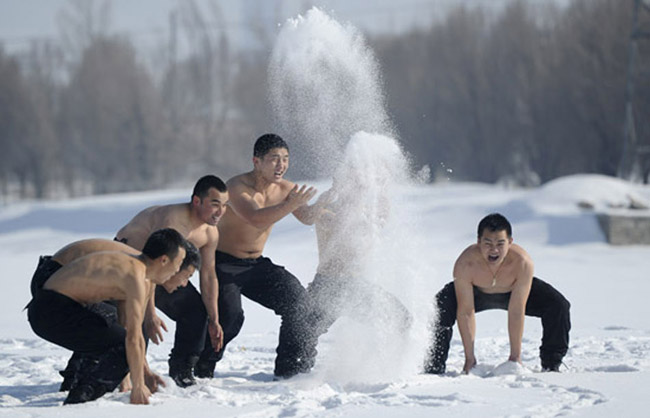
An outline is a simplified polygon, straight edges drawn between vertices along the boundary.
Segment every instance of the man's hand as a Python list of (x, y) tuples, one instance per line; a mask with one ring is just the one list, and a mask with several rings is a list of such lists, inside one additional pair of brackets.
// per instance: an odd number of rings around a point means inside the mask
[(295, 208), (301, 207), (307, 203), (314, 197), (317, 191), (314, 187), (307, 187), (307, 185), (304, 185), (299, 188), (297, 184), (296, 184), (286, 197), (286, 201)]
[(211, 342), (213, 348), (215, 352), (219, 352), (223, 345), (223, 331), (221, 326), (218, 321), (212, 322), (214, 321), (208, 321), (208, 332)]
[(475, 357), (471, 357), (473, 358), (466, 358), (465, 363), (463, 369), (463, 373), (465, 374), (469, 374), (470, 370), (474, 367), (476, 366), (477, 362)]
[(521, 357), (520, 355), (516, 356), (512, 354), (509, 357), (508, 361), (519, 363), (521, 364)]
[(150, 390), (145, 386), (140, 387), (132, 389), (130, 397), (130, 404), (136, 404), (149, 405), (149, 398), (151, 394)]
[(153, 372), (149, 370), (145, 370), (144, 377), (145, 384), (152, 394), (158, 391), (159, 386), (166, 386), (164, 380), (160, 376)]
[(132, 388), (130, 373), (127, 373), (127, 374), (124, 378), (120, 383), (119, 387), (119, 391), (123, 393), (124, 392), (130, 391)]
[(162, 330), (168, 332), (166, 325), (161, 318), (154, 314), (149, 319), (144, 321), (144, 328), (145, 334), (153, 343), (157, 345), (163, 341), (163, 337)]

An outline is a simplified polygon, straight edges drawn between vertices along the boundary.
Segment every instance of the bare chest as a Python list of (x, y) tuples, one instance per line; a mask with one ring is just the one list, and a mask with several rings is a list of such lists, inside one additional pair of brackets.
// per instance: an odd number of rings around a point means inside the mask
[(504, 266), (501, 268), (494, 271), (490, 270), (486, 266), (483, 268), (476, 268), (472, 275), (472, 284), (478, 287), (486, 293), (504, 293), (512, 291), (516, 278), (516, 274), (511, 267)]

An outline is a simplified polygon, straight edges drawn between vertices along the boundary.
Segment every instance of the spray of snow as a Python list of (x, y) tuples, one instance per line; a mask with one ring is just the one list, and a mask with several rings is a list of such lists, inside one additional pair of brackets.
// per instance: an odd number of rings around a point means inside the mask
[(411, 374), (421, 366), (428, 337), (426, 322), (431, 316), (432, 300), (436, 289), (430, 288), (432, 272), (413, 259), (424, 259), (421, 231), (414, 216), (409, 214), (409, 206), (398, 191), (412, 185), (417, 177), (410, 172), (409, 161), (395, 137), (385, 107), (378, 66), (373, 54), (358, 31), (351, 26), (343, 26), (314, 7), (305, 16), (289, 20), (280, 33), (273, 53), (269, 71), (269, 82), (273, 107), (282, 132), (302, 147), (311, 173), (332, 174), (334, 179), (335, 219), (329, 230), (328, 243), (321, 248), (320, 260), (334, 258), (345, 272), (348, 280), (363, 283), (360, 288), (382, 289), (397, 297), (415, 320), (409, 326), (395, 307), (387, 306), (384, 300), (350, 290), (340, 305), (336, 309), (347, 313), (322, 337), (317, 369), (329, 379), (341, 382), (377, 381)]

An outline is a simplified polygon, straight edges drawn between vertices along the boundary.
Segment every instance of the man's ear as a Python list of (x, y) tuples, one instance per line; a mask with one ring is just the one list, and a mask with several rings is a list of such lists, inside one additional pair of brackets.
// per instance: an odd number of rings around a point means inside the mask
[(513, 241), (513, 237), (509, 237), (509, 244), (512, 244), (514, 240)]
[(160, 258), (161, 265), (164, 266), (170, 262), (170, 260), (168, 256), (163, 254)]
[(201, 200), (198, 196), (194, 195), (192, 198), (192, 204), (195, 206), (197, 206), (201, 204)]

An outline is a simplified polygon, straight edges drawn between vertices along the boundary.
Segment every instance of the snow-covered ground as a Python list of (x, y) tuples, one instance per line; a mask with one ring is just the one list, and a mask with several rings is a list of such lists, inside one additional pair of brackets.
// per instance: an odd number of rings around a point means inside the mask
[[(650, 202), (650, 188), (602, 176), (580, 175), (559, 179), (535, 189), (505, 189), (494, 185), (459, 183), (411, 186), (391, 197), (399, 215), (408, 218), (410, 246), (394, 249), (386, 257), (385, 274), (377, 274), (376, 281), (397, 295), (416, 315), (414, 326), (403, 340), (396, 330), (359, 323), (342, 317), (320, 341), (318, 362), (312, 373), (284, 381), (272, 381), (273, 362), (279, 321), (270, 311), (251, 303), (245, 303), (246, 321), (242, 332), (229, 346), (213, 380), (202, 380), (192, 388), (179, 389), (166, 377), (168, 386), (151, 398), (151, 406), (130, 406), (127, 394), (113, 393), (86, 405), (61, 406), (65, 395), (56, 391), (69, 352), (34, 336), (22, 310), (29, 299), (29, 281), (40, 254), (50, 254), (68, 242), (89, 237), (112, 237), (115, 231), (143, 207), (153, 204), (177, 202), (187, 198), (188, 190), (117, 195), (55, 202), (39, 202), (18, 204), (0, 209), (0, 258), (3, 269), (0, 296), (0, 416), (5, 417), (223, 417), (232, 416), (265, 417), (339, 416), (360, 417), (498, 416), (648, 416), (650, 408), (650, 330), (648, 298), (650, 294), (650, 246), (611, 246), (606, 243), (593, 211), (578, 209), (577, 202), (588, 201), (599, 211), (626, 201), (628, 195)], [(538, 358), (541, 330), (538, 318), (527, 318), (523, 346), (523, 368), (506, 364), (508, 343), (505, 312), (478, 313), (476, 350), (480, 364), (473, 375), (459, 375), (463, 360), (459, 335), (455, 333), (446, 376), (423, 375), (416, 370), (426, 346), (428, 316), (434, 293), (449, 280), (452, 265), (459, 252), (475, 240), (475, 227), (482, 216), (495, 210), (502, 213), (512, 221), (515, 241), (528, 250), (536, 264), (536, 274), (558, 288), (572, 303), (571, 346), (560, 373), (541, 373)], [(297, 275), (305, 285), (311, 281), (317, 264), (314, 230), (286, 217), (275, 227), (265, 253)], [(153, 369), (164, 376), (167, 371), (166, 359), (173, 339), (173, 322), (167, 321), (171, 328), (161, 346), (151, 346), (147, 357)], [(386, 336), (386, 345), (376, 343)]]

